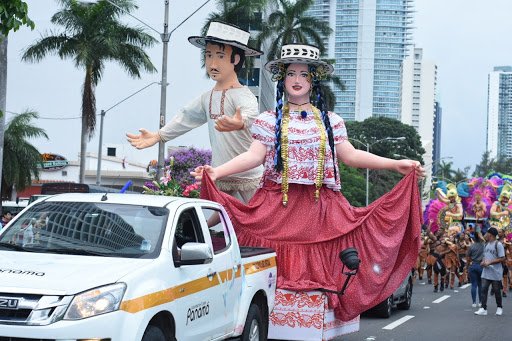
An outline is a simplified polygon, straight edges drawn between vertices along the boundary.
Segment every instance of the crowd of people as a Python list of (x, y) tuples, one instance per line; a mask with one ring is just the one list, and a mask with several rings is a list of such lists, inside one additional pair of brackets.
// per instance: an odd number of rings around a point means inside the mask
[[(424, 213), (425, 223), (422, 230), (422, 240), (416, 268), (419, 280), (426, 274), (428, 284), (433, 284), (433, 292), (443, 292), (446, 288), (454, 289), (456, 284), (459, 287), (467, 283), (471, 283), (472, 308), (480, 308), (474, 312), (478, 315), (487, 315), (487, 303), (489, 295), (494, 295), (497, 307), (496, 315), (503, 315), (502, 297), (506, 297), (512, 289), (511, 273), (512, 267), (512, 228), (510, 220), (512, 209), (511, 193), (512, 188), (508, 182), (501, 179), (493, 179), (473, 179), (458, 188), (453, 184), (449, 184), (443, 189), (436, 189), (437, 199), (431, 201), (427, 206)], [(462, 199), (459, 192), (466, 194)]]

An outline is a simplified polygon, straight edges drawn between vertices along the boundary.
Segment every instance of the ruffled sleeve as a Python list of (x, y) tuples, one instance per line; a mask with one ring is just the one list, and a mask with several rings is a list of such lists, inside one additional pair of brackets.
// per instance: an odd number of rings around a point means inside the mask
[(329, 118), (333, 131), (334, 143), (337, 144), (341, 143), (347, 140), (348, 139), (346, 127), (344, 121), (342, 117), (333, 112), (328, 112)]
[(267, 111), (260, 114), (253, 123), (251, 128), (252, 138), (260, 142), (265, 145), (273, 146), (275, 143), (275, 117), (274, 113), (270, 111)]

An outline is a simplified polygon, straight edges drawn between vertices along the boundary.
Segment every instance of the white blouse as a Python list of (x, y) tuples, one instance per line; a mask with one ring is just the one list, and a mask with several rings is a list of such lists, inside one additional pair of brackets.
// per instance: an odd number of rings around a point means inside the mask
[[(288, 138), (289, 142), (288, 151), (288, 182), (292, 183), (308, 185), (314, 185), (318, 166), (318, 155), (320, 148), (320, 134), (312, 112), (309, 112), (306, 118), (302, 118), (298, 111), (291, 111), (288, 129)], [(275, 112), (267, 111), (260, 114), (253, 124), (251, 129), (253, 138), (268, 146), (264, 164), (265, 169), (263, 180), (268, 179), (278, 183), (282, 182), (281, 172), (277, 172), (274, 167), (275, 145), (275, 135), (276, 117)], [(340, 183), (338, 165), (333, 163), (332, 153), (327, 140), (326, 142), (325, 154), (324, 175), (323, 184), (332, 190), (340, 191)], [(333, 132), (334, 143), (338, 144), (348, 139), (345, 125), (343, 119), (338, 115), (332, 112), (328, 112), (329, 118)], [(336, 167), (337, 179), (334, 178), (334, 167)]]

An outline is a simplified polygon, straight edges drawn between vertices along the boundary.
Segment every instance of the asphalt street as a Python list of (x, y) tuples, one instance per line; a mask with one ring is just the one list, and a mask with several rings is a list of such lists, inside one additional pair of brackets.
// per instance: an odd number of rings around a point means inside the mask
[(360, 331), (355, 333), (338, 338), (335, 340), (352, 341), (360, 340), (371, 341), (405, 341), (409, 340), (416, 341), (450, 340), (463, 341), (483, 340), (504, 341), (512, 340), (512, 291), (503, 301), (503, 316), (495, 316), (496, 304), (494, 296), (488, 296), (488, 316), (478, 316), (473, 313), (478, 308), (472, 308), (471, 303), (470, 285), (463, 286), (454, 290), (446, 289), (442, 292), (434, 293), (432, 285), (426, 284), (426, 280), (415, 280), (412, 303), (410, 310), (394, 310), (390, 318), (386, 319), (370, 316), (361, 316)]

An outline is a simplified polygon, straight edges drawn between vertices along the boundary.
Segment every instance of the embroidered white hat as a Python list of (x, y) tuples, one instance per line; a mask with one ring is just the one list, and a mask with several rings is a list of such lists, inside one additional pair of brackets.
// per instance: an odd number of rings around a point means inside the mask
[(304, 44), (287, 44), (282, 47), (281, 52), (281, 58), (265, 63), (265, 69), (275, 74), (279, 72), (279, 64), (308, 64), (323, 68), (324, 73), (329, 74), (333, 74), (334, 68), (331, 64), (319, 59), (319, 49), (315, 46)]
[(205, 37), (197, 36), (192, 36), (188, 38), (189, 42), (195, 46), (202, 48), (206, 46), (206, 41), (213, 41), (231, 45), (239, 48), (245, 51), (245, 56), (256, 56), (264, 53), (247, 45), (250, 37), (250, 33), (235, 26), (229, 24), (213, 21), (212, 21), (209, 26), (207, 33)]

